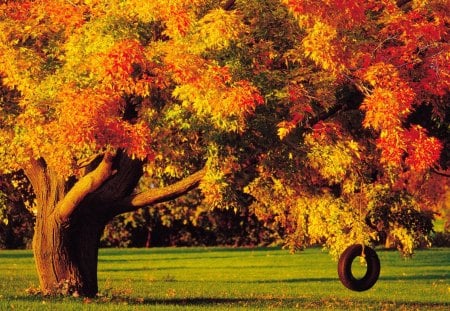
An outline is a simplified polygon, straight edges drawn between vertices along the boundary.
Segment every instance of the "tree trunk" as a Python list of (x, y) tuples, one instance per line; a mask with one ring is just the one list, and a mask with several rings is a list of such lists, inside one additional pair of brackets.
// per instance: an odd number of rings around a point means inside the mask
[(111, 177), (112, 165), (112, 157), (105, 155), (98, 165), (78, 180), (62, 178), (56, 171), (47, 166), (43, 159), (33, 161), (26, 173), (32, 185), (36, 196), (37, 206), (37, 211), (33, 244), (33, 249), (38, 277), (41, 291), (45, 295), (59, 294), (64, 295), (77, 295), (90, 297), (95, 296), (98, 291), (97, 276), (98, 249), (100, 238), (106, 224), (105, 207), (99, 203), (95, 203), (93, 193)]
[(104, 154), (95, 159), (85, 175), (76, 180), (63, 178), (55, 171), (48, 167), (43, 159), (33, 160), (26, 172), (35, 192), (38, 210), (36, 216), (35, 233), (33, 241), (33, 248), (40, 286), (42, 293), (47, 294), (77, 295), (89, 297), (94, 297), (98, 293), (97, 275), (98, 249), (101, 236), (107, 222), (117, 215), (176, 198), (196, 187), (205, 174), (205, 170), (199, 171), (171, 185), (136, 194), (133, 191), (142, 175), (142, 162), (131, 159), (121, 151), (114, 154)]
[(97, 221), (93, 218), (83, 215), (76, 218), (68, 224), (64, 224), (60, 222), (54, 217), (38, 217), (36, 221), (35, 234), (33, 242), (33, 248), (40, 285), (43, 294), (47, 294), (78, 295), (90, 297), (95, 296), (98, 291), (97, 278), (98, 246), (102, 232), (104, 228), (104, 224)]

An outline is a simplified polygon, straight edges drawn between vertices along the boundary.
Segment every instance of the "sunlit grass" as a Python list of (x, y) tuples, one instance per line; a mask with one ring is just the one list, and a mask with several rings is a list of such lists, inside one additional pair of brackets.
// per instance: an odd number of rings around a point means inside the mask
[(107, 310), (219, 310), (242, 309), (283, 309), (296, 308), (304, 310), (324, 309), (343, 310), (450, 310), (450, 249), (436, 249), (420, 251), (411, 259), (404, 260), (397, 252), (378, 251), (382, 267), (380, 281), (370, 290), (362, 293), (349, 291), (341, 285), (337, 277), (336, 264), (329, 255), (318, 249), (310, 249), (293, 255), (286, 251), (275, 248), (249, 249), (207, 248), (158, 248), (154, 249), (104, 249), (100, 251), (99, 268), (99, 283), (101, 296), (95, 299), (34, 297), (27, 294), (24, 289), (38, 286), (31, 251), (0, 251), (0, 310)]

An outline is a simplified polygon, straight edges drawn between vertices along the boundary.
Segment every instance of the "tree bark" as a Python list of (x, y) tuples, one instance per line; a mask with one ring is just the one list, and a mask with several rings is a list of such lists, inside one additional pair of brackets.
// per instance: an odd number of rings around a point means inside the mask
[(106, 154), (95, 159), (92, 166), (88, 168), (86, 174), (77, 181), (64, 179), (46, 165), (43, 159), (34, 161), (25, 172), (33, 187), (36, 196), (38, 211), (36, 217), (35, 233), (33, 241), (33, 248), (40, 287), (43, 294), (77, 295), (91, 297), (98, 293), (97, 274), (98, 250), (100, 239), (107, 222), (117, 215), (158, 203), (174, 199), (186, 193), (197, 186), (205, 174), (205, 170), (199, 171), (169, 186), (137, 194), (132, 194), (142, 174), (142, 161), (133, 160), (121, 151), (116, 154)]
[(33, 248), (40, 285), (42, 293), (46, 295), (50, 294), (77, 295), (92, 297), (98, 292), (97, 277), (98, 247), (100, 238), (105, 225), (88, 217), (84, 216), (74, 220), (71, 224), (62, 223), (55, 217), (39, 217), (36, 221), (35, 234), (33, 242)]
[[(69, 183), (56, 172), (47, 166), (43, 159), (34, 161), (26, 171), (27, 176), (32, 184), (36, 196), (38, 212), (36, 216), (35, 231), (33, 241), (33, 251), (41, 290), (43, 294), (61, 294), (66, 295), (75, 293), (85, 296), (93, 296), (98, 292), (97, 281), (97, 261), (99, 240), (105, 224), (104, 220), (95, 213), (95, 209), (91, 210), (90, 214), (86, 213), (90, 209), (82, 208), (73, 213), (80, 205), (82, 198), (72, 196), (73, 190), (78, 191), (82, 187), (75, 185), (69, 189)], [(94, 174), (90, 174), (88, 178), (82, 179), (82, 184)], [(65, 208), (69, 205), (71, 210), (70, 214)], [(66, 217), (61, 217), (61, 210)], [(94, 183), (88, 183), (91, 187)]]

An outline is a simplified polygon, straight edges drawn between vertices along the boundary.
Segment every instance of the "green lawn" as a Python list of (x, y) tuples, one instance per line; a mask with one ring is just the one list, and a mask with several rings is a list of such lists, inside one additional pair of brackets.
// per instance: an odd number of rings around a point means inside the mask
[(100, 251), (99, 268), (99, 285), (102, 296), (91, 300), (71, 298), (47, 298), (30, 296), (25, 292), (26, 288), (38, 286), (31, 253), (27, 251), (0, 251), (0, 310), (177, 310), (283, 309), (322, 310), (450, 310), (450, 248), (418, 251), (412, 259), (403, 260), (397, 252), (387, 251), (378, 251), (382, 267), (380, 279), (372, 289), (361, 293), (349, 291), (341, 285), (337, 277), (336, 264), (329, 255), (318, 249), (310, 249), (293, 255), (286, 251), (275, 248), (249, 249), (207, 248), (157, 248), (153, 249), (105, 249)]

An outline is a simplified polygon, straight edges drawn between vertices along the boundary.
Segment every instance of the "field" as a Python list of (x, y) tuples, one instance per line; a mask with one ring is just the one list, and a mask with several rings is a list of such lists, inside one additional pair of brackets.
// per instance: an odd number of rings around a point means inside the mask
[(269, 309), (332, 310), (450, 310), (450, 248), (418, 251), (412, 259), (404, 259), (395, 251), (378, 251), (382, 267), (380, 279), (372, 289), (361, 293), (349, 291), (340, 284), (336, 270), (336, 264), (327, 253), (315, 248), (294, 254), (277, 248), (236, 249), (224, 248), (156, 248), (152, 249), (101, 249), (99, 261), (99, 283), (101, 295), (94, 299), (32, 296), (24, 290), (38, 287), (31, 251), (0, 251), (0, 310), (197, 310)]

